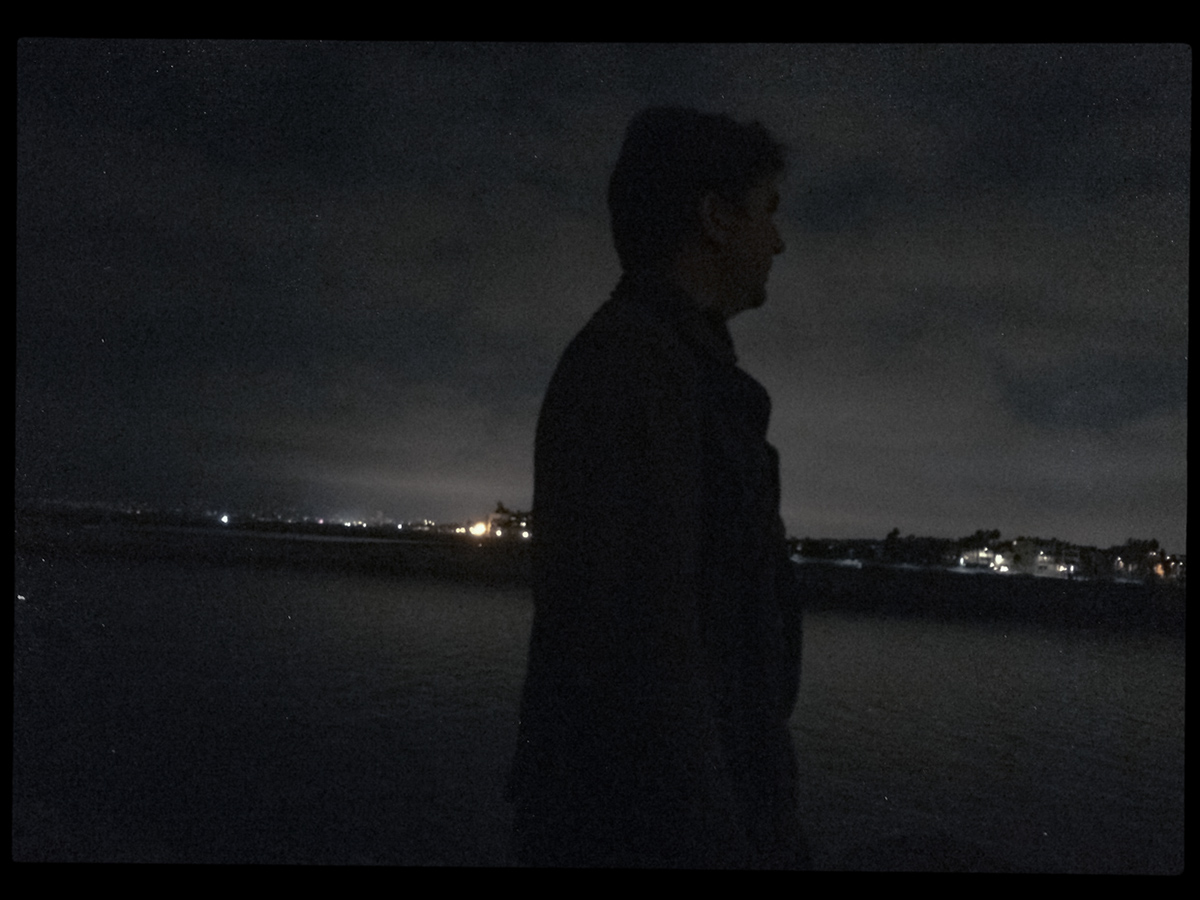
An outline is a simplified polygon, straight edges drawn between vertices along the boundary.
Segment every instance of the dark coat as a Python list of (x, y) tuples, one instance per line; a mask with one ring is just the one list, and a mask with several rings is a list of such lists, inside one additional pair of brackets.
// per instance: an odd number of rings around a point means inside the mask
[(771, 404), (763, 387), (738, 368), (725, 324), (705, 317), (687, 296), (659, 281), (625, 279), (564, 353), (541, 408), (535, 447), (533, 623), (510, 796), (516, 803), (516, 842), (521, 859), (541, 864), (707, 866), (793, 865), (797, 860), (794, 759), (787, 724), (798, 689), (801, 638), (799, 605), (779, 514), (778, 459), (765, 437)]

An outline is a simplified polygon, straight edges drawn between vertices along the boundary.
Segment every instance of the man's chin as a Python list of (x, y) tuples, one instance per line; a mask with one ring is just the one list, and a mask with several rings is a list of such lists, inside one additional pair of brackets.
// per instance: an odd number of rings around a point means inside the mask
[(767, 292), (765, 288), (752, 292), (747, 298), (746, 309), (757, 309), (765, 305), (767, 301)]
[(763, 306), (767, 300), (766, 292), (762, 291), (743, 295), (740, 302), (730, 315), (726, 317), (730, 319), (743, 312), (757, 309)]

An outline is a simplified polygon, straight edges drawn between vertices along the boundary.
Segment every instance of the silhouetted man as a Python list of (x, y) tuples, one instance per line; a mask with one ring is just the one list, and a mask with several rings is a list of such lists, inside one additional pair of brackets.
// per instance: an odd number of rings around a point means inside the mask
[(784, 168), (783, 149), (762, 126), (682, 109), (651, 109), (631, 122), (608, 189), (613, 237), (625, 273), (613, 294), (565, 351), (545, 396), (536, 434), (534, 505), (534, 615), (516, 755), (510, 780), (518, 859), (531, 865), (709, 867), (785, 867), (805, 864), (796, 816), (796, 766), (787, 724), (798, 690), (801, 637), (800, 611), (779, 512), (778, 455), (765, 439), (771, 403), (763, 387), (737, 367), (726, 319), (764, 303), (771, 260), (785, 248), (773, 219)]

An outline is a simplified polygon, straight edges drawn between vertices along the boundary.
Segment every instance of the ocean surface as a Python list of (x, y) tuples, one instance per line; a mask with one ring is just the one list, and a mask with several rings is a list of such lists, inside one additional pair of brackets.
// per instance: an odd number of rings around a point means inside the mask
[[(510, 812), (501, 794), (511, 752), (532, 609), (528, 589), (432, 578), (21, 551), (16, 558), (14, 612), (13, 858), (18, 861), (171, 862), (508, 866)], [(803, 785), (802, 810), (815, 868), (1174, 874), (1184, 869), (1184, 636), (852, 614), (827, 609), (807, 615), (800, 701), (792, 721)]]

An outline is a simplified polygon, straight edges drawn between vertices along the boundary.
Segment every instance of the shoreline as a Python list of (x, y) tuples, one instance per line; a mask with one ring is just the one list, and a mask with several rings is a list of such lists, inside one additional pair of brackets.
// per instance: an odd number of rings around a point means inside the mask
[[(130, 517), (94, 517), (18, 514), (14, 549), (18, 555), (87, 555), (136, 560), (172, 560), (184, 565), (268, 567), (311, 572), (329, 571), (396, 577), (419, 576), (503, 586), (528, 586), (533, 575), (529, 541), (433, 533), (396, 535), (389, 529), (364, 529), (348, 535), (342, 525), (296, 527), (273, 522), (220, 525), (192, 520), (142, 522)], [(1020, 623), (1058, 627), (1152, 632), (1183, 636), (1186, 628), (1186, 586), (1181, 584), (1051, 578), (881, 564), (847, 565), (834, 560), (797, 560), (794, 566), (806, 611), (838, 611), (854, 614), (969, 622)]]

